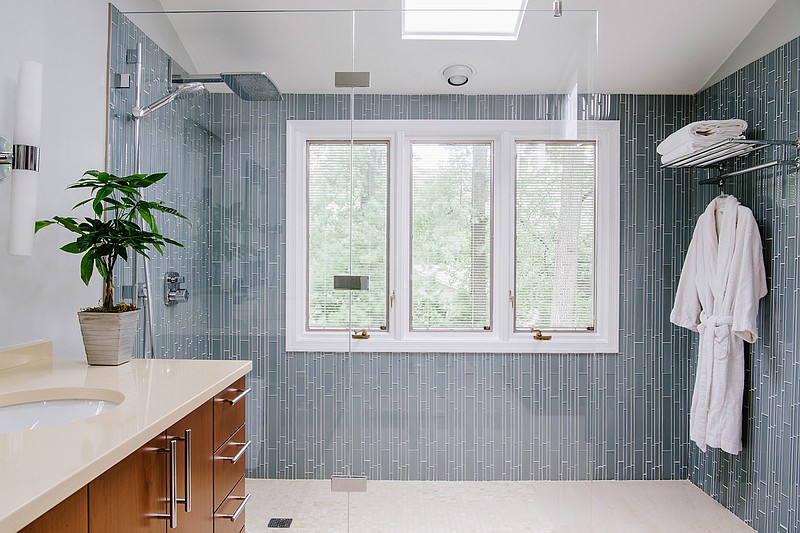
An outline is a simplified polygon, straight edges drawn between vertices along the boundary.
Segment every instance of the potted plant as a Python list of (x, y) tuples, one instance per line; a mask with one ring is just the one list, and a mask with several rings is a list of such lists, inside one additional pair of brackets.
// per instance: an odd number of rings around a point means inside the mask
[[(90, 365), (118, 365), (130, 360), (137, 327), (139, 311), (135, 305), (126, 303), (114, 304), (113, 270), (119, 259), (128, 261), (130, 252), (147, 257), (150, 246), (162, 254), (166, 244), (182, 247), (180, 243), (160, 235), (154, 214), (158, 212), (186, 219), (182, 214), (160, 202), (144, 201), (140, 190), (154, 184), (165, 177), (167, 173), (137, 174), (122, 177), (91, 169), (67, 189), (91, 189), (90, 197), (76, 204), (73, 209), (91, 203), (94, 216), (80, 220), (74, 218), (56, 216), (51, 220), (36, 221), (36, 231), (55, 223), (76, 234), (76, 240), (61, 247), (65, 252), (83, 255), (80, 265), (80, 277), (87, 286), (95, 269), (103, 279), (102, 303), (99, 307), (84, 309), (78, 313), (85, 350)], [(140, 225), (139, 218), (146, 223)]]

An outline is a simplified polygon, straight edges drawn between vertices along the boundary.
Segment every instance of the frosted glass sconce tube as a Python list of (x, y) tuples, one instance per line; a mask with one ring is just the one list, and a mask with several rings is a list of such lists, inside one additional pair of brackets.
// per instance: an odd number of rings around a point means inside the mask
[(34, 61), (23, 61), (19, 68), (13, 142), (10, 153), (5, 151), (0, 155), (0, 164), (11, 166), (11, 187), (8, 253), (12, 255), (32, 255), (39, 171), (39, 150), (41, 135), (42, 95), (42, 64)]

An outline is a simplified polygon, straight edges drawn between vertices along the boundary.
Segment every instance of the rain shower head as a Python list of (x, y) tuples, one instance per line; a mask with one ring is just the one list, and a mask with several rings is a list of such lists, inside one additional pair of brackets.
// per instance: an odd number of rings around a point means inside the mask
[(221, 78), (237, 96), (244, 100), (251, 101), (282, 100), (281, 93), (272, 81), (264, 72), (260, 73), (222, 73)]
[(191, 98), (199, 95), (205, 89), (202, 83), (195, 82), (179, 85), (176, 89), (157, 101), (145, 107), (134, 107), (132, 113), (135, 118), (141, 118), (166, 105), (175, 100), (179, 100)]
[(173, 83), (187, 83), (192, 82), (215, 83), (223, 82), (241, 99), (249, 101), (268, 101), (281, 100), (282, 96), (279, 90), (271, 79), (263, 72), (235, 72), (231, 73), (223, 73), (219, 75), (175, 75), (171, 78)]

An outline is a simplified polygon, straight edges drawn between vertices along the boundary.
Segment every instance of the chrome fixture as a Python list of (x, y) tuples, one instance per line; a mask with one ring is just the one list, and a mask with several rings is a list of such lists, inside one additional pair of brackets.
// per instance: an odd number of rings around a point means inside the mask
[(130, 74), (113, 73), (113, 78), (112, 87), (116, 89), (127, 89), (131, 88), (132, 80)]
[(146, 116), (151, 113), (175, 100), (179, 100), (188, 99), (198, 95), (205, 89), (202, 83), (187, 83), (177, 87), (177, 89), (158, 100), (145, 107), (135, 106), (132, 110), (133, 117), (138, 119)]
[(248, 101), (274, 101), (282, 99), (281, 92), (270, 78), (263, 72), (236, 72), (234, 73), (224, 73), (217, 75), (210, 74), (202, 75), (170, 75), (170, 79), (173, 84), (216, 83), (225, 83), (240, 99)]
[(474, 73), (474, 69), (466, 65), (450, 65), (443, 70), (442, 75), (446, 82), (450, 85), (455, 87), (459, 87), (467, 84), (470, 78)]
[(10, 217), (8, 247), (8, 254), (27, 256), (32, 255), (38, 182), (39, 158), (39, 149), (41, 134), (42, 92), (42, 64), (34, 61), (22, 61), (19, 67), (16, 102), (13, 144), (0, 136), (0, 182), (11, 175), (11, 188)]
[(556, 19), (557, 18), (561, 17), (563, 13), (562, 10), (562, 0), (554, 0), (553, 7), (553, 15)]
[(165, 274), (164, 283), (164, 301), (165, 305), (170, 306), (180, 303), (187, 303), (189, 298), (189, 291), (185, 288), (180, 286), (185, 283), (185, 277), (180, 276), (178, 272), (170, 271)]
[(0, 170), (0, 182), (10, 176), (12, 170), (24, 170), (39, 171), (39, 146), (12, 144), (4, 137), (0, 136), (0, 165), (4, 165)]

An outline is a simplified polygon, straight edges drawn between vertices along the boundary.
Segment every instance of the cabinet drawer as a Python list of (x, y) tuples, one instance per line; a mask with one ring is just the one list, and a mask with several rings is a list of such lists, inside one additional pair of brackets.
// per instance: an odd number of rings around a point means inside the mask
[(249, 495), (245, 495), (245, 479), (241, 478), (231, 493), (223, 502), (215, 514), (214, 521), (214, 533), (238, 533), (243, 529), (245, 522), (245, 508)]
[(214, 457), (214, 509), (218, 508), (245, 473), (245, 455), (249, 446), (245, 439), (245, 428), (243, 424), (231, 437), (231, 438), (218, 449)]
[(214, 449), (217, 450), (222, 444), (226, 442), (237, 429), (245, 423), (245, 408), (247, 400), (245, 393), (245, 378), (243, 377), (214, 397)]

